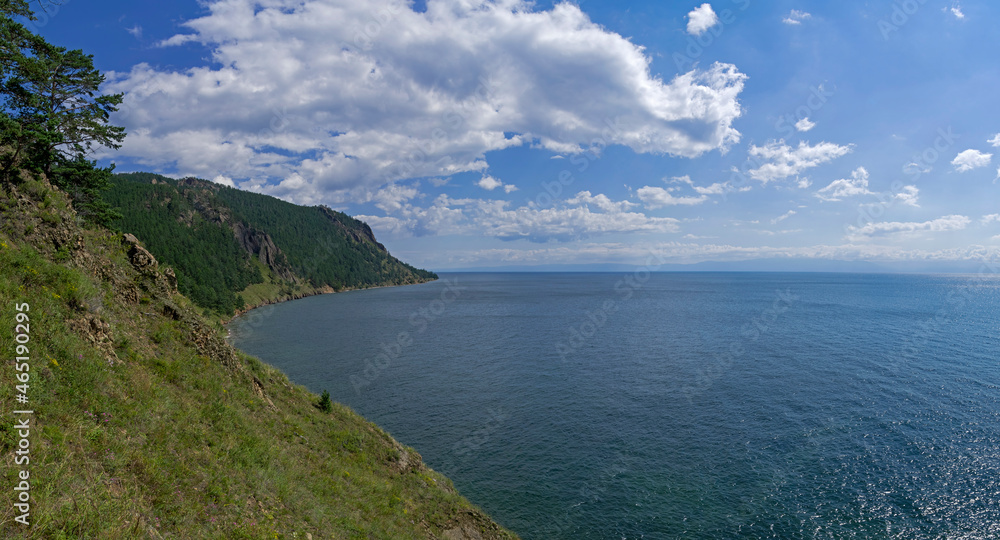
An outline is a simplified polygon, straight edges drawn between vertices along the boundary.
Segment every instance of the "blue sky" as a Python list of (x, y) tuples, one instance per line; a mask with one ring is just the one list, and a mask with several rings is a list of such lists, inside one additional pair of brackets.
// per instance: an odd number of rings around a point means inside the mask
[(1000, 243), (1000, 211), (997, 207), (1000, 137), (995, 3), (970, 1), (792, 2), (775, 1), (526, 3), (513, 1), (205, 1), (155, 3), (70, 1), (36, 25), (51, 42), (93, 53), (96, 65), (108, 74), (107, 91), (126, 92), (126, 104), (113, 120), (130, 131), (122, 150), (99, 154), (123, 171), (146, 170), (178, 177), (192, 175), (310, 205), (325, 204), (366, 220), (395, 256), (434, 269), (550, 264), (639, 263), (653, 253), (668, 263), (781, 257), (879, 261), (962, 260), (996, 256)]

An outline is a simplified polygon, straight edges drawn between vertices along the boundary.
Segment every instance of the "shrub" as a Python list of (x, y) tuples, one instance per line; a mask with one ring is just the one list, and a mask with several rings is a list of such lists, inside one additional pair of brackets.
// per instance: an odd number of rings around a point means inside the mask
[(332, 404), (329, 392), (326, 390), (324, 390), (319, 401), (317, 405), (320, 410), (324, 412), (330, 412), (332, 409)]

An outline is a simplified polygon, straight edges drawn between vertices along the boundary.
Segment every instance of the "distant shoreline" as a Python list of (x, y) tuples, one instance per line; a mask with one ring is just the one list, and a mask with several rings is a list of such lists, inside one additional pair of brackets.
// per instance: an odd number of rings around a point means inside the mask
[[(226, 319), (219, 320), (224, 327), (233, 322), (237, 317), (247, 314), (251, 311), (265, 306), (278, 304), (308, 297), (329, 294), (333, 294), (352, 291), (396, 287), (421, 284), (435, 281), (439, 278), (433, 278), (413, 283), (407, 283), (387, 285), (377, 285), (365, 287), (351, 287), (337, 290), (327, 285), (307, 291), (292, 294), (273, 299), (269, 299), (264, 301), (242, 309), (237, 309), (233, 315)], [(231, 331), (227, 329), (227, 340), (231, 335)]]

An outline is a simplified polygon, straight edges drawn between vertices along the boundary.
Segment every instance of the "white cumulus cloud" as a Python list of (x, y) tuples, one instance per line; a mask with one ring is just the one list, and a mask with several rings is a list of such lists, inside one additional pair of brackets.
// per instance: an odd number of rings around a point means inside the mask
[(581, 191), (574, 197), (566, 200), (566, 203), (572, 205), (592, 205), (604, 212), (625, 212), (638, 204), (627, 201), (613, 201), (604, 194), (592, 195), (591, 191)]
[(484, 175), (477, 183), (478, 186), (488, 191), (491, 191), (499, 187), (504, 186), (502, 182), (494, 177), (489, 175)]
[(783, 140), (772, 141), (761, 147), (751, 144), (748, 152), (750, 156), (765, 161), (758, 168), (749, 170), (750, 176), (764, 183), (798, 174), (805, 170), (827, 162), (844, 155), (852, 151), (853, 145), (843, 146), (828, 142), (821, 142), (811, 147), (806, 141), (801, 141), (796, 148), (786, 145)]
[(800, 25), (803, 21), (812, 17), (810, 13), (798, 10), (792, 9), (788, 15), (782, 19), (782, 22), (789, 25)]
[(928, 173), (932, 170), (931, 166), (925, 163), (917, 162), (910, 162), (903, 166), (903, 172), (909, 175), (918, 175)]
[(400, 210), (406, 202), (414, 198), (419, 194), (418, 189), (414, 186), (401, 186), (397, 184), (390, 184), (377, 191), (372, 197), (377, 207), (388, 213), (394, 212)]
[(692, 181), (689, 175), (677, 177), (672, 177), (669, 183), (681, 183), (689, 185), (697, 193), (701, 195), (722, 195), (733, 192), (743, 192), (751, 190), (751, 186), (745, 186), (738, 188), (734, 187), (730, 182), (718, 182), (705, 186), (698, 186)]
[(915, 186), (909, 185), (907, 186), (903, 186), (899, 192), (895, 194), (893, 198), (902, 204), (915, 207), (919, 207), (918, 201), (919, 189)]
[(576, 196), (554, 207), (540, 208), (532, 205), (513, 207), (509, 200), (455, 199), (441, 194), (427, 208), (407, 204), (393, 216), (379, 216), (361, 215), (356, 217), (368, 223), (378, 232), (395, 236), (458, 235), (471, 235), (497, 238), (503, 240), (526, 240), (530, 242), (570, 242), (604, 234), (619, 233), (666, 233), (679, 231), (679, 220), (665, 217), (657, 218), (628, 210), (636, 204), (623, 201), (614, 201), (602, 194), (594, 195), (589, 192), (580, 192)]
[(971, 220), (967, 216), (959, 215), (950, 215), (923, 222), (872, 222), (860, 227), (854, 226), (849, 227), (849, 237), (863, 237), (884, 236), (898, 234), (909, 234), (925, 232), (940, 232), (966, 229)]
[(518, 189), (515, 185), (509, 184), (505, 184), (498, 179), (490, 175), (485, 175), (476, 183), (479, 187), (488, 191), (491, 191), (498, 188), (502, 188), (506, 193), (510, 193)]
[(705, 3), (700, 6), (692, 10), (688, 15), (687, 32), (692, 35), (699, 36), (720, 21), (709, 3)]
[(964, 172), (988, 165), (991, 162), (992, 153), (986, 153), (973, 149), (969, 149), (959, 153), (951, 162), (958, 172)]
[(807, 132), (817, 125), (806, 117), (797, 121), (794, 126), (798, 131), (803, 132)]
[(868, 189), (869, 183), (869, 172), (863, 167), (858, 167), (856, 170), (852, 171), (850, 179), (841, 179), (835, 180), (825, 187), (818, 190), (815, 196), (823, 200), (830, 201), (839, 201), (847, 197), (851, 197), (861, 195), (871, 195), (875, 194)]
[[(851, 178), (839, 179), (820, 189), (815, 193), (816, 197), (826, 201), (839, 201), (849, 197), (879, 195), (869, 189), (869, 172), (863, 167), (859, 167), (851, 172)], [(911, 184), (900, 188), (890, 199), (885, 195), (880, 200), (881, 205), (890, 200), (907, 206), (918, 207), (919, 189)]]
[(776, 224), (798, 213), (794, 210), (790, 210), (782, 215), (778, 217), (771, 220), (771, 224)]
[(621, 144), (636, 152), (695, 157), (714, 150), (725, 151), (741, 137), (731, 123), (743, 113), (738, 98), (746, 78), (735, 66), (718, 63), (664, 80), (650, 70), (651, 60), (641, 47), (593, 22), (576, 4), (561, 3), (542, 11), (525, 1), (428, 0), (425, 12), (415, 12), (409, 3), (366, 0), (333, 3), (319, 0), (206, 0), (204, 16), (182, 23), (187, 32), (164, 40), (162, 47), (195, 42), (207, 48), (211, 58), (200, 66), (176, 71), (140, 63), (125, 73), (110, 73), (105, 91), (126, 93), (125, 103), (113, 121), (128, 128), (129, 136), (116, 155), (157, 171), (211, 177), (224, 174), (241, 186), (309, 205), (332, 200), (409, 179), (487, 170), (487, 153), (527, 144), (565, 155)]
[(676, 197), (668, 190), (660, 187), (648, 186), (644, 186), (636, 191), (639, 198), (648, 208), (653, 209), (667, 206), (682, 205), (694, 205), (702, 203), (708, 199), (707, 195), (703, 194), (697, 197)]
[(748, 191), (752, 188), (749, 186), (744, 186), (737, 188), (728, 182), (718, 182), (707, 186), (693, 186), (694, 191), (702, 195), (720, 195), (732, 192), (743, 192)]

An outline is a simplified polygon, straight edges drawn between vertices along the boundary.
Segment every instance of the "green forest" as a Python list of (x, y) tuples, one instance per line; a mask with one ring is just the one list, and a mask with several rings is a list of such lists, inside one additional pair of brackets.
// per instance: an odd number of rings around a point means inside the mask
[[(265, 195), (247, 192), (199, 179), (176, 180), (150, 173), (115, 174), (105, 199), (122, 214), (112, 225), (121, 231), (134, 234), (166, 264), (175, 268), (180, 291), (202, 307), (227, 315), (247, 306), (242, 293), (250, 285), (268, 282), (278, 283), (280, 292), (287, 295), (295, 290), (328, 288), (338, 290), (421, 282), (437, 278), (434, 273), (415, 268), (394, 258), (378, 243), (367, 225), (344, 214), (325, 207), (302, 207)], [(247, 245), (262, 242), (277, 249), (254, 254)]]

